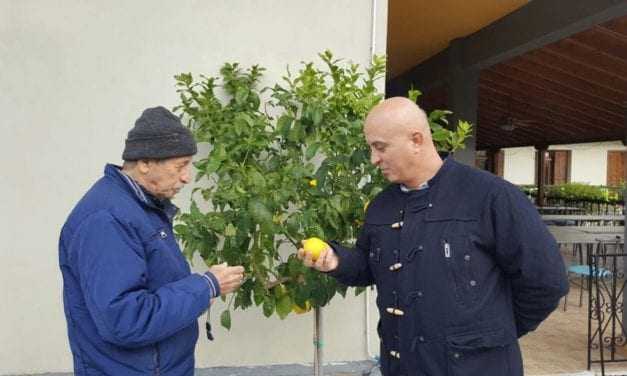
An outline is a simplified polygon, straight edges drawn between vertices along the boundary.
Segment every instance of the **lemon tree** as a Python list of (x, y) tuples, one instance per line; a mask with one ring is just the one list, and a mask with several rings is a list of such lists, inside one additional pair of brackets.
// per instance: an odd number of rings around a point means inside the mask
[[(311, 62), (303, 64), (296, 75), (287, 72), (282, 81), (271, 87), (259, 88), (264, 69), (258, 66), (243, 69), (236, 63), (226, 63), (220, 71), (220, 77), (204, 76), (194, 77), (190, 72), (175, 76), (181, 103), (174, 110), (182, 115), (200, 143), (206, 143), (194, 165), (197, 171), (189, 212), (180, 215), (175, 229), (184, 246), (184, 252), (189, 259), (197, 252), (209, 265), (223, 262), (244, 266), (248, 278), (239, 290), (231, 296), (221, 316), (221, 325), (231, 328), (231, 310), (259, 306), (265, 316), (277, 315), (283, 319), (291, 312), (324, 306), (337, 294), (345, 295), (347, 289), (332, 278), (304, 267), (294, 254), (303, 239), (315, 237), (349, 243), (355, 239), (367, 202), (384, 187), (383, 178), (370, 164), (368, 149), (362, 134), (362, 125), (367, 112), (384, 97), (374, 85), (385, 73), (385, 58), (374, 57), (369, 67), (362, 69), (359, 65), (336, 59), (327, 51), (319, 55), (322, 68)], [(444, 128), (447, 112), (441, 111), (429, 118), (432, 124), (440, 127), (438, 141), (444, 151), (459, 147), (470, 128), (464, 123), (452, 132)]]

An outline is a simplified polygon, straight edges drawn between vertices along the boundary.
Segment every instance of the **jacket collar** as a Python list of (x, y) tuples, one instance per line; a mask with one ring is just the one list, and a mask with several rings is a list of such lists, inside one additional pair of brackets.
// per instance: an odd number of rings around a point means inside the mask
[(175, 216), (179, 209), (167, 199), (162, 200), (158, 199), (144, 188), (128, 175), (122, 172), (121, 167), (113, 164), (106, 164), (104, 172), (105, 176), (111, 178), (127, 192), (143, 205), (156, 210), (160, 210), (164, 212), (170, 220)]
[(433, 177), (427, 182), (428, 186), (432, 187), (436, 185), (443, 177), (447, 176), (452, 169), (454, 169), (454, 166), (457, 162), (448, 157), (443, 160), (443, 164)]

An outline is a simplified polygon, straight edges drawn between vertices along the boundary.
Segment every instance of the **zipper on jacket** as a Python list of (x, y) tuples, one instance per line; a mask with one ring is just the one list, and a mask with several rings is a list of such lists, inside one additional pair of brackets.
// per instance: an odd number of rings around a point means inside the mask
[(158, 344), (155, 344), (154, 354), (155, 370), (155, 376), (160, 376), (160, 359), (159, 348)]
[(451, 256), (451, 250), (450, 245), (445, 239), (444, 241), (444, 254), (445, 258), (450, 258)]

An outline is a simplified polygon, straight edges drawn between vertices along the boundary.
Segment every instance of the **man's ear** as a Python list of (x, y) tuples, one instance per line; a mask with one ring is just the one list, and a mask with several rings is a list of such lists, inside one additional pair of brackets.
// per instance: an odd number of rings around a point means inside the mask
[(420, 147), (423, 145), (424, 141), (424, 137), (422, 133), (418, 131), (414, 131), (411, 135), (411, 139), (414, 145)]
[(150, 165), (151, 161), (145, 160), (138, 160), (137, 163), (137, 170), (143, 175), (147, 174), (150, 170)]

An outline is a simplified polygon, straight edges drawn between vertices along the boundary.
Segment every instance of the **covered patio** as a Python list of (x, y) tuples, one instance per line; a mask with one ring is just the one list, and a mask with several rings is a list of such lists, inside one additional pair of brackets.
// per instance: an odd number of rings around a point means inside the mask
[[(497, 2), (477, 1), (475, 11), (487, 16), (481, 20), (474, 15), (461, 14), (455, 1), (443, 1), (441, 11), (450, 13), (449, 24), (439, 28), (457, 30), (445, 36), (439, 29), (430, 32), (432, 9), (412, 1), (390, 1), (388, 51), (390, 66), (386, 90), (388, 96), (405, 95), (410, 88), (417, 88), (425, 94), (417, 101), (425, 110), (448, 109), (454, 112), (454, 119), (465, 119), (475, 124), (474, 136), (465, 149), (454, 157), (470, 165), (478, 165), (496, 174), (503, 169), (502, 148), (533, 146), (536, 151), (535, 166), (537, 193), (534, 199), (541, 212), (545, 209), (546, 214), (570, 215), (570, 218), (545, 218), (546, 223), (578, 226), (572, 231), (581, 232), (581, 226), (610, 225), (611, 237), (624, 239), (624, 211), (621, 206), (613, 212), (561, 211), (549, 212), (544, 190), (555, 163), (570, 164), (568, 159), (550, 160), (549, 146), (607, 141), (627, 142), (627, 2), (610, 0), (583, 0), (575, 3), (563, 0), (513, 1)], [(579, 307), (580, 286), (571, 284), (567, 310), (560, 308), (535, 332), (521, 340), (525, 364), (525, 375), (580, 375), (587, 374), (588, 324), (588, 291), (583, 292), (583, 305)], [(564, 242), (561, 249), (566, 265), (581, 263), (581, 258), (572, 242)], [(607, 374), (627, 375), (627, 362), (606, 367)], [(412, 18), (412, 24), (425, 26), (416, 31), (400, 20)], [(432, 38), (446, 40), (440, 50), (434, 49)], [(627, 359), (625, 347), (619, 346), (615, 357)], [(627, 169), (623, 163), (619, 179), (626, 181)], [(623, 294), (620, 290), (620, 315), (623, 322)], [(597, 218), (574, 218), (583, 215), (595, 214)], [(415, 39), (418, 34), (429, 43)], [(590, 236), (596, 242), (599, 233)], [(600, 370), (594, 363), (591, 370)]]

